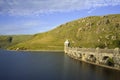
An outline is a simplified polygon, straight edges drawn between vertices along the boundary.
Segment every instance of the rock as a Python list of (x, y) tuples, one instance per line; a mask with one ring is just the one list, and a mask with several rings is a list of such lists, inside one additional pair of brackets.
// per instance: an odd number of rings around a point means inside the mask
[(111, 38), (112, 40), (116, 40), (116, 36), (112, 36)]
[(101, 16), (101, 18), (107, 18), (109, 16)]
[(87, 28), (88, 26), (92, 26), (94, 24), (92, 23), (86, 23)]
[(109, 19), (105, 19), (104, 22), (104, 24), (109, 24), (110, 23)]
[(98, 39), (98, 43), (99, 42), (102, 40)]
[(101, 21), (98, 21), (97, 24), (98, 27), (101, 23)]
[(82, 23), (86, 21), (84, 20), (83, 18)]
[(110, 35), (106, 35), (105, 37), (106, 39), (110, 39)]
[(103, 31), (105, 31), (104, 27), (102, 30)]
[(115, 23), (114, 25), (116, 28), (120, 27), (120, 24), (119, 23)]

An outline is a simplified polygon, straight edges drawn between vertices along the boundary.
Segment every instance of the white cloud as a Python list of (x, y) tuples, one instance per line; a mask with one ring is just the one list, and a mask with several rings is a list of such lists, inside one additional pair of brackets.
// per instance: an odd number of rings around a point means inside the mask
[(0, 34), (6, 34), (4, 35), (9, 34), (21, 34), (22, 33), (27, 34), (28, 33), (29, 34), (36, 33), (40, 32), (41, 31), (39, 30), (44, 31), (46, 30), (42, 30), (40, 29), (47, 28), (48, 28), (46, 23), (42, 21), (38, 20), (23, 20), (21, 21), (20, 19), (20, 21), (16, 23), (14, 22), (3, 24), (0, 25), (1, 26), (0, 29)]
[(12, 15), (37, 15), (45, 13), (61, 12), (62, 12), (74, 11), (75, 10), (87, 9), (99, 7), (106, 6), (112, 5), (110, 6), (120, 5), (120, 0), (0, 0), (0, 14), (2, 14), (6, 13)]
[(90, 9), (88, 12), (88, 13), (92, 13), (96, 8), (92, 8), (94, 9)]

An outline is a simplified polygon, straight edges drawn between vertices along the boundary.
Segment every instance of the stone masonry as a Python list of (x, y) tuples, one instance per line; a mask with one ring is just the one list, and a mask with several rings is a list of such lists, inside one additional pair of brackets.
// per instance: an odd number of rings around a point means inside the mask
[(120, 49), (119, 48), (111, 49), (107, 49), (93, 48), (80, 48), (74, 47), (74, 48), (69, 46), (70, 43), (67, 39), (64, 44), (64, 52), (71, 57), (79, 60), (95, 64), (100, 65), (101, 65), (115, 69), (116, 69), (120, 70)]

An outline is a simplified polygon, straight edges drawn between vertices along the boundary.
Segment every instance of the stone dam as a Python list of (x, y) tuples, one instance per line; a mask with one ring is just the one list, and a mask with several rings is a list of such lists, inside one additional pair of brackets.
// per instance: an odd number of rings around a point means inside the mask
[(71, 47), (70, 48), (69, 43), (70, 43), (67, 39), (64, 44), (64, 51), (66, 54), (74, 59), (75, 59), (89, 63), (100, 66), (113, 69), (120, 70), (120, 49), (118, 48), (113, 49), (109, 49), (105, 48), (107, 49), (93, 48), (85, 48)]

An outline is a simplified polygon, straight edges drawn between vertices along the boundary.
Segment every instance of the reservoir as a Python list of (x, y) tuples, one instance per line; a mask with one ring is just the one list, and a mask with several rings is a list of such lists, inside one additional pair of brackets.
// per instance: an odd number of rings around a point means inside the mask
[(53, 52), (35, 51), (29, 52), (31, 51), (12, 51), (0, 50), (0, 80), (120, 80), (120, 71), (114, 70), (109, 69), (97, 66), (82, 62), (75, 60), (71, 58), (62, 52)]

